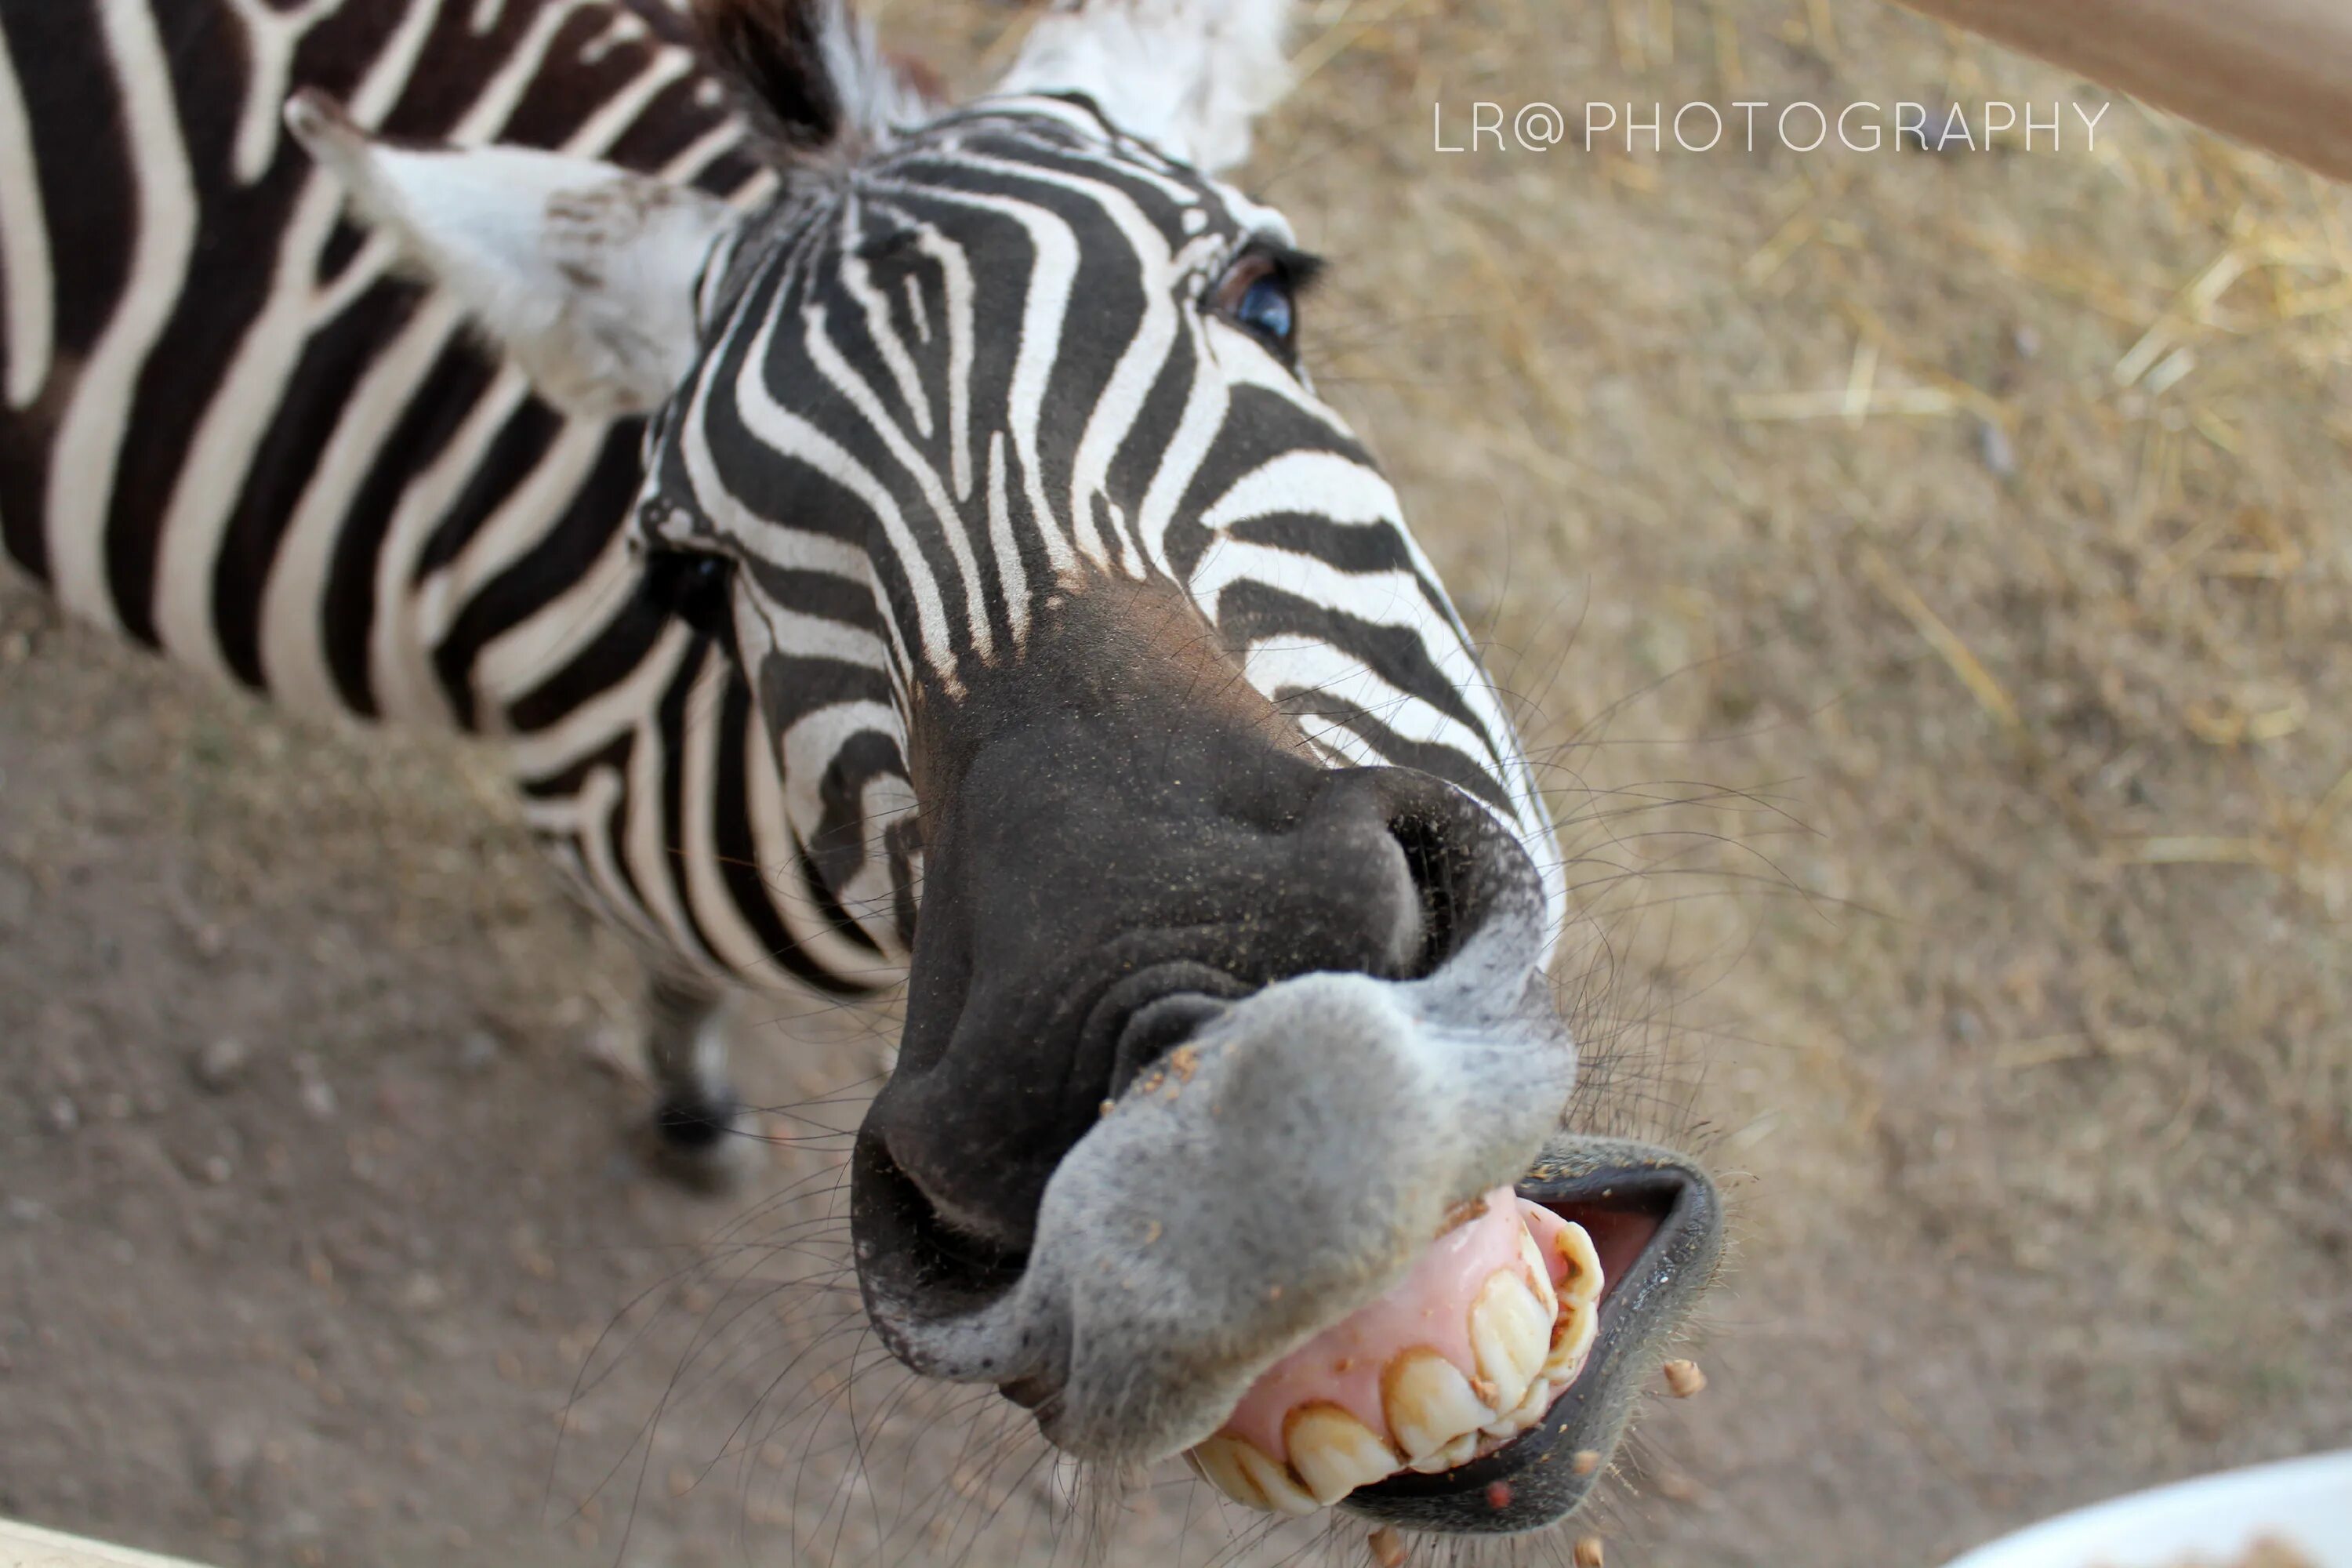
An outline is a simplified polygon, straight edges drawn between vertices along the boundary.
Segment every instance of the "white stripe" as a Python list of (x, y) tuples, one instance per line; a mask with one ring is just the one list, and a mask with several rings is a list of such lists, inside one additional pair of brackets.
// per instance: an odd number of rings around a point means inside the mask
[(1251, 643), (1244, 658), (1244, 673), (1253, 685), (1265, 694), (1309, 692), (1327, 696), (1361, 710), (1406, 740), (1448, 745), (1475, 763), (1490, 754), (1483, 742), (1432, 706), (1388, 683), (1369, 667), (1329, 644), (1286, 638), (1265, 638)]
[(1180, 576), (1167, 555), (1166, 540), (1179, 505), (1190, 492), (1228, 416), (1231, 402), (1230, 388), (1219, 371), (1210, 335), (1196, 329), (1193, 340), (1202, 363), (1190, 386), (1177, 428), (1163, 451), (1147, 489), (1138, 515), (1138, 531), (1157, 569), (1172, 581)]
[[(916, 797), (908, 781), (892, 773), (868, 779), (860, 795), (860, 819), (866, 828), (866, 858), (861, 869), (837, 891), (839, 905), (871, 939), (889, 952), (898, 949), (896, 920), (898, 883), (887, 852), (887, 832), (899, 819), (912, 817), (917, 810)], [(918, 868), (912, 880), (919, 897), (920, 879)]]
[(194, 249), (197, 220), (196, 196), (181, 135), (169, 67), (148, 0), (104, 0), (100, 11), (122, 103), (124, 138), (134, 183), (132, 253), (122, 301), (84, 364), (52, 449), (47, 498), (48, 560), (54, 592), (68, 609), (109, 629), (120, 629), (121, 617), (106, 581), (106, 532), (134, 390), (151, 353), (170, 321)]
[(616, 925), (656, 949), (667, 945), (645, 910), (642, 899), (630, 889), (614, 858), (609, 822), (625, 787), (619, 773), (608, 766), (596, 768), (583, 781), (575, 796), (578, 805), (573, 842), (578, 845), (584, 866), (586, 886)]
[(239, 184), (248, 186), (258, 181), (273, 161), (279, 143), (281, 116), (293, 56), (306, 34), (341, 9), (348, 0), (311, 0), (291, 11), (276, 11), (261, 0), (228, 0), (229, 5), (246, 29), (247, 68), (233, 155), (233, 172)]
[[(340, 411), (336, 426), (288, 521), (261, 595), (260, 657), (265, 685), (276, 699), (299, 712), (328, 713), (345, 706), (327, 656), (327, 578), (358, 494), (380, 459), (382, 440), (414, 400), (417, 385), (439, 359), (459, 320), (456, 302), (445, 295), (428, 296), (407, 329), (371, 363)], [(403, 606), (396, 601), (377, 605), (378, 619), (397, 615)]]
[(640, 710), (628, 761), (628, 802), (621, 848), (628, 862), (642, 905), (663, 931), (666, 951), (715, 963), (697, 937), (679, 898), (679, 868), (668, 850), (664, 831), (664, 777), (675, 760), (669, 758), (659, 722), (659, 705), (668, 693), (666, 683)]
[(889, 302), (876, 284), (855, 232), (860, 226), (860, 205), (854, 196), (846, 203), (841, 226), (843, 241), (842, 280), (845, 289), (863, 310), (868, 332), (895, 382), (902, 403), (911, 416), (918, 434), (927, 440), (932, 436), (934, 422), (929, 398), (914, 362), (892, 321)]
[(1010, 515), (1003, 432), (998, 431), (990, 435), (988, 513), (991, 540), (1016, 649), (1024, 642), (1030, 621), (1031, 609), (1026, 567)]
[[(1393, 489), (1382, 476), (1360, 461), (1339, 454), (1321, 451), (1289, 451), (1265, 461), (1234, 481), (1201, 516), (1202, 527), (1220, 531), (1240, 521), (1287, 512), (1309, 515), (1345, 524), (1384, 523), (1410, 542), (1402, 521), (1402, 507)], [(1417, 550), (1412, 552), (1417, 566), (1423, 563)]]
[(773, 967), (761, 942), (739, 910), (726, 880), (715, 824), (723, 696), (733, 671), (726, 658), (709, 656), (687, 701), (679, 752), (672, 761), (680, 773), (682, 809), (682, 880), (685, 899), (715, 956), (733, 973), (775, 982), (783, 978)]
[(870, 629), (835, 619), (784, 608), (753, 593), (743, 605), (761, 621), (769, 647), (793, 658), (835, 660), (887, 674), (891, 664), (887, 645)]
[[(903, 731), (896, 708), (869, 701), (851, 701), (823, 707), (794, 721), (778, 739), (785, 816), (802, 844), (816, 843), (825, 810), (821, 792), (831, 763), (853, 737), (871, 731), (897, 740)], [(868, 781), (862, 802), (863, 865), (836, 893), (845, 911), (878, 942), (894, 928), (892, 906), (896, 889), (887, 855), (887, 832), (899, 817), (913, 810), (913, 795), (905, 781), (887, 776)]]
[(430, 658), (466, 604), (446, 569), (418, 583), (415, 573), (420, 556), (512, 416), (530, 395), (528, 380), (516, 366), (501, 367), (435, 459), (404, 486), (376, 560), (375, 595), (378, 612), (371, 632), (370, 679), (381, 712), (388, 719), (404, 722), (448, 722), (455, 718)]
[(5, 398), (12, 408), (26, 408), (39, 395), (50, 374), (54, 353), (55, 309), (52, 258), (29, 122), (4, 27), (0, 29), (0, 269), (5, 269), (6, 353)]
[[(931, 226), (916, 222), (919, 251), (941, 268), (949, 351), (948, 386), (951, 476), (958, 501), (971, 500), (974, 480), (971, 424), (971, 378), (974, 357), (973, 315), (975, 290), (971, 267), (961, 248)], [(909, 302), (919, 313), (923, 296), (914, 277), (908, 279)], [(917, 221), (901, 212), (901, 221)]]
[[(570, 421), (561, 426), (530, 470), (465, 542), (457, 555), (425, 584), (429, 592), (439, 593), (446, 581), (452, 603), (462, 605), (545, 540), (556, 519), (577, 494), (603, 452), (610, 433), (608, 426), (590, 421)], [(490, 691), (478, 679), (482, 695), (488, 699)], [(512, 689), (499, 687), (509, 697)]]

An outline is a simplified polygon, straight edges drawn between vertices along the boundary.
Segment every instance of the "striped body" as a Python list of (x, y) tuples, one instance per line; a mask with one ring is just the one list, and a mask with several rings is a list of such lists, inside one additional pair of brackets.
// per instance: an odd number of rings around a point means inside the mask
[(279, 111), (289, 86), (323, 86), (390, 135), (561, 147), (754, 202), (772, 182), (676, 15), (656, 0), (0, 0), (0, 539), (72, 614), (304, 710), (463, 729), (505, 745), (531, 822), (591, 896), (668, 973), (860, 993), (887, 979), (897, 928), (848, 929), (807, 884), (804, 857), (782, 835), (781, 783), (745, 687), (709, 646), (645, 601), (625, 525), (639, 473), (641, 426), (560, 415), (470, 334), (455, 300), (396, 273), (393, 248), (345, 218), (343, 193), (283, 132)]

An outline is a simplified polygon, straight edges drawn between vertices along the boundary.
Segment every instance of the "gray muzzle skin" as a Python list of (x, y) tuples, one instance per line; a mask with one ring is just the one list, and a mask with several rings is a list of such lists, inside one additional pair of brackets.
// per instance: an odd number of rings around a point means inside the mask
[(1481, 921), (1438, 969), (1415, 981), (1322, 972), (1283, 980), (1228, 1006), (1134, 1080), (1061, 1161), (1047, 1183), (1026, 1259), (973, 1259), (958, 1252), (875, 1137), (862, 1132), (854, 1161), (852, 1211), (859, 1276), (869, 1314), (891, 1351), (916, 1371), (952, 1381), (992, 1383), (1036, 1410), (1042, 1429), (1061, 1448), (1084, 1459), (1131, 1466), (1170, 1456), (1212, 1435), (1273, 1359), (1395, 1286), (1461, 1201), (1519, 1179), (1537, 1159), (1574, 1083), (1575, 1056), (1534, 962), (1542, 950), (1542, 909), (1530, 868), (1517, 856)]

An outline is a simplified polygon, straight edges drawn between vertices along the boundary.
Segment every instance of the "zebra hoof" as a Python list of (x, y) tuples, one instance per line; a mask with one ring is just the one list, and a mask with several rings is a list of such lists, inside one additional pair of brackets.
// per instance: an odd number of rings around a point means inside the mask
[(661, 1173), (696, 1191), (718, 1192), (740, 1185), (761, 1163), (762, 1145), (746, 1111), (730, 1095), (667, 1097), (656, 1110), (649, 1131), (652, 1162)]

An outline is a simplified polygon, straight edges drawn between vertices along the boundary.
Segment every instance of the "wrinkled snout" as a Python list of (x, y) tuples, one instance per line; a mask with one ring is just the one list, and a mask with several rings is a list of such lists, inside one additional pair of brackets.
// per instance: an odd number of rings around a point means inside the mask
[[(1229, 1495), (1257, 1507), (1360, 1506), (1439, 1528), (1527, 1528), (1573, 1506), (1583, 1486), (1550, 1491), (1530, 1515), (1448, 1523), (1450, 1473), (1555, 1447), (1567, 1431), (1606, 1447), (1624, 1409), (1586, 1366), (1632, 1365), (1672, 1318), (1636, 1304), (1685, 1296), (1626, 1288), (1634, 1279), (1697, 1279), (1712, 1267), (1716, 1219), (1705, 1176), (1655, 1152), (1601, 1152), (1553, 1139), (1576, 1062), (1542, 973), (1547, 915), (1539, 874), (1519, 841), (1461, 787), (1407, 768), (1330, 769), (1199, 631), (1195, 616), (1109, 589), (1075, 598), (1034, 638), (1031, 659), (933, 714), (921, 756), (926, 885), (898, 1065), (859, 1131), (851, 1181), (857, 1269), (871, 1319), (894, 1353), (922, 1373), (1000, 1386), (1074, 1456), (1124, 1466), (1185, 1452)], [(1570, 1167), (1638, 1199), (1628, 1210), (1544, 1209), (1544, 1172)], [(1413, 1495), (1376, 1506), (1381, 1482)]]

